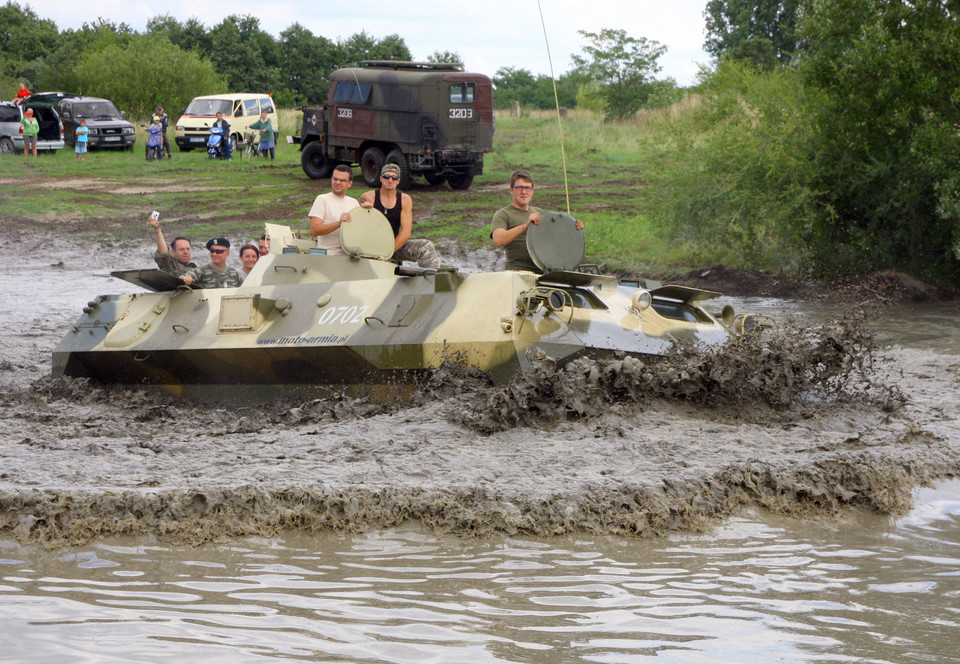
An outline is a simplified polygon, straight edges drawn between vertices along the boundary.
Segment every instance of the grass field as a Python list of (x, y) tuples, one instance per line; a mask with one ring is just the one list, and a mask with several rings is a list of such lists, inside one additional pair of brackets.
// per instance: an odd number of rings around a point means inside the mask
[[(568, 211), (586, 223), (587, 261), (607, 264), (611, 269), (659, 271), (711, 263), (715, 257), (689, 254), (661, 239), (648, 216), (649, 202), (655, 194), (656, 167), (665, 149), (661, 128), (675, 109), (624, 124), (607, 123), (587, 112), (571, 112), (560, 127), (552, 113), (532, 113), (519, 119), (497, 114), (494, 151), (486, 157), (484, 171), (467, 192), (419, 184), (408, 190), (414, 200), (414, 236), (454, 238), (468, 251), (488, 244), (491, 214), (510, 201), (507, 184), (511, 170), (523, 167), (533, 174), (537, 188), (533, 204), (545, 209)], [(173, 159), (151, 164), (144, 159), (145, 134), (138, 121), (138, 140), (133, 152), (92, 152), (80, 163), (69, 148), (34, 160), (17, 155), (1, 158), (0, 221), (39, 226), (55, 220), (66, 221), (89, 238), (142, 238), (142, 223), (151, 209), (158, 209), (172, 232), (189, 232), (191, 236), (255, 237), (261, 233), (263, 221), (307, 228), (307, 213), (315, 196), (328, 190), (329, 182), (309, 180), (300, 167), (298, 146), (285, 143), (285, 136), (298, 131), (298, 111), (281, 111), (281, 134), (275, 162), (235, 157), (231, 163), (209, 159), (202, 149), (184, 153), (174, 148)], [(358, 179), (350, 192), (355, 197), (366, 189)]]

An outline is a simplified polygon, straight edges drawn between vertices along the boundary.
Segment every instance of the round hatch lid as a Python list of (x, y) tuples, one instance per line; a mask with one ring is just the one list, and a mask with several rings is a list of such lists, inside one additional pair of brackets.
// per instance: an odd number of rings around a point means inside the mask
[(351, 221), (340, 225), (340, 241), (341, 247), (347, 254), (355, 256), (371, 257), (385, 260), (390, 258), (394, 252), (395, 239), (389, 222), (382, 213), (374, 209), (357, 207), (350, 211)]
[(538, 268), (545, 273), (558, 270), (575, 270), (583, 260), (585, 253), (585, 239), (582, 231), (576, 229), (576, 220), (569, 214), (553, 211), (542, 211), (540, 224), (529, 224), (526, 233), (526, 245), (531, 258)]

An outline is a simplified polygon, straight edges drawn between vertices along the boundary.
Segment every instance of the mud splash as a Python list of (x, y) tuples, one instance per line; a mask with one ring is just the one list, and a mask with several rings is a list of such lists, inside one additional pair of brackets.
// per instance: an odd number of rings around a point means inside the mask
[(877, 344), (859, 316), (810, 328), (791, 324), (779, 334), (745, 335), (731, 343), (706, 352), (688, 347), (670, 356), (639, 359), (630, 356), (604, 362), (582, 357), (558, 370), (547, 357), (534, 370), (505, 388), (467, 395), (455, 420), (480, 432), (491, 433), (519, 426), (534, 426), (559, 419), (597, 416), (616, 403), (635, 403), (652, 399), (682, 400), (712, 409), (719, 416), (725, 412), (754, 421), (783, 421), (809, 413), (810, 409), (853, 399), (865, 399), (887, 413), (901, 407), (905, 397), (895, 385), (882, 382), (875, 371)]

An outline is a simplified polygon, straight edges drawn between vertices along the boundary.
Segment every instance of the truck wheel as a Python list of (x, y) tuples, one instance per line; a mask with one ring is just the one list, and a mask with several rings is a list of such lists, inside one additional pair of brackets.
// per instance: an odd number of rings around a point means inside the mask
[(394, 149), (387, 153), (384, 163), (393, 163), (398, 165), (400, 169), (400, 173), (401, 177), (399, 183), (399, 188), (403, 189), (407, 189), (411, 184), (412, 179), (405, 155), (398, 149)]
[(323, 147), (321, 142), (315, 140), (306, 145), (303, 149), (301, 155), (301, 165), (305, 173), (312, 179), (324, 179), (331, 176), (334, 165), (332, 161), (323, 154)]
[(465, 190), (469, 188), (473, 182), (474, 176), (468, 173), (466, 174), (452, 174), (447, 176), (447, 180), (453, 190)]
[(10, 138), (4, 138), (0, 140), (0, 154), (15, 154), (15, 148), (14, 144)]
[(427, 183), (434, 186), (442, 185), (445, 179), (443, 175), (432, 172), (424, 172), (423, 176)]
[(360, 162), (361, 174), (364, 181), (369, 187), (376, 187), (379, 183), (380, 172), (384, 163), (385, 158), (384, 153), (380, 148), (374, 147), (370, 147), (365, 150), (361, 157)]

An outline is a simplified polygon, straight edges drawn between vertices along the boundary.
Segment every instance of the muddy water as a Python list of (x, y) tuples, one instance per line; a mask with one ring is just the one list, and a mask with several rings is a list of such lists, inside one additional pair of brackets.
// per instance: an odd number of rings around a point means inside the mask
[(917, 492), (915, 509), (899, 520), (859, 512), (840, 520), (799, 522), (751, 512), (732, 519), (708, 535), (677, 535), (658, 540), (571, 537), (558, 539), (496, 538), (484, 540), (440, 539), (410, 527), (354, 536), (292, 533), (276, 538), (249, 538), (188, 549), (139, 540), (110, 540), (51, 553), (7, 542), (0, 549), (0, 644), (6, 662), (205, 661), (464, 662), (753, 662), (960, 662), (960, 480)]
[[(870, 398), (834, 401), (815, 394), (787, 412), (753, 407), (714, 409), (671, 400), (611, 401), (604, 416), (538, 421), (487, 436), (459, 423), (463, 402), (435, 395), (410, 409), (384, 410), (357, 402), (276, 403), (241, 409), (204, 406), (143, 392), (48, 381), (50, 353), (86, 301), (99, 293), (136, 290), (106, 275), (111, 269), (142, 266), (147, 255), (142, 246), (97, 246), (95, 253), (55, 236), (0, 237), (7, 261), (0, 269), (0, 420), (1, 649), (19, 661), (132, 661), (284, 658), (326, 661), (785, 661), (956, 661), (956, 585), (959, 536), (956, 483), (911, 501), (911, 488), (960, 472), (960, 325), (956, 305), (886, 307), (869, 320), (886, 348), (875, 370), (904, 393), (904, 405), (886, 409)], [(828, 319), (847, 305), (734, 300), (736, 308), (810, 320)], [(909, 516), (898, 522), (874, 512)]]

